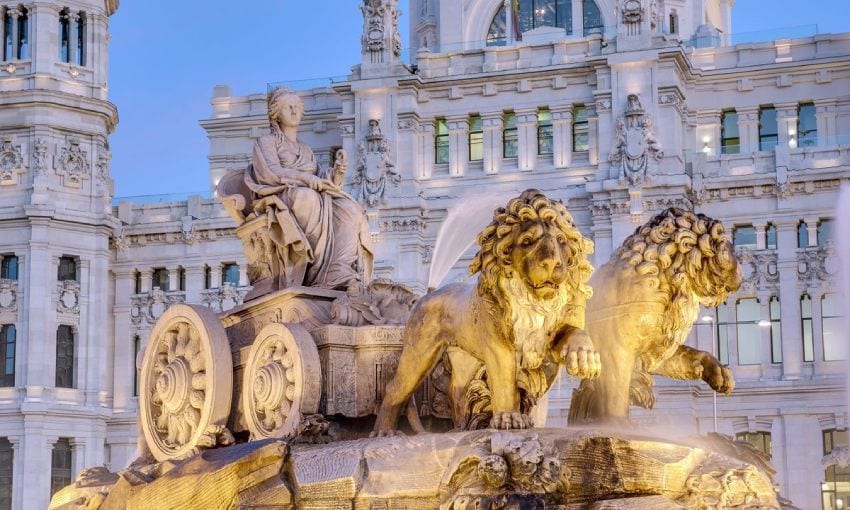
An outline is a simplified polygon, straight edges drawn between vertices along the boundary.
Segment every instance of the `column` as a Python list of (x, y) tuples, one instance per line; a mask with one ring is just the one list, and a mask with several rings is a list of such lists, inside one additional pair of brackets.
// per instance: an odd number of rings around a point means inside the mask
[(179, 267), (176, 265), (170, 265), (165, 267), (168, 273), (168, 287), (169, 291), (175, 291), (179, 290)]
[(575, 0), (571, 2), (572, 4), (572, 35), (576, 37), (583, 37), (583, 15), (582, 2), (578, 0)]
[[(417, 170), (420, 166), (420, 159), (422, 154), (417, 144), (418, 127), (419, 125), (418, 118), (415, 114), (409, 113), (399, 115), (398, 124), (398, 136), (394, 151), (397, 168), (401, 169), (403, 179), (413, 178), (417, 177)], [(399, 150), (399, 148), (405, 148), (405, 150)], [(240, 268), (244, 265), (245, 264), (240, 264)]]
[[(766, 223), (762, 222), (763, 223), (752, 223), (755, 230), (756, 240), (756, 250), (762, 250), (766, 249), (766, 242), (765, 235)], [(769, 318), (769, 314), (765, 316)]]
[(451, 176), (463, 176), (467, 167), (469, 157), (468, 150), (468, 117), (464, 116), (452, 116), (446, 118), (447, 125), (449, 133), (449, 172)]
[(140, 288), (142, 294), (148, 293), (152, 291), (152, 271), (149, 267), (148, 269), (139, 269), (141, 281), (141, 290)]
[(115, 286), (114, 293), (116, 302), (113, 308), (115, 341), (113, 359), (113, 382), (112, 386), (113, 400), (113, 413), (132, 412), (134, 407), (131, 403), (132, 397), (132, 378), (127, 375), (135, 373), (135, 364), (131, 332), (130, 309), (129, 296), (133, 293), (134, 281), (134, 271), (130, 269), (115, 270)]
[(502, 116), (501, 112), (482, 114), (483, 136), (483, 169), (486, 174), (497, 174), (500, 170), (503, 157), (502, 150), (503, 139), (502, 138)]
[(6, 10), (11, 19), (12, 35), (11, 42), (12, 40), (12, 47), (11, 56), (10, 60), (19, 60), (18, 51), (19, 32), (18, 20), (20, 15), (20, 11), (15, 7), (10, 7)]
[(242, 287), (250, 285), (248, 274), (248, 266), (247, 262), (243, 261), (243, 262), (239, 264), (239, 281), (238, 286)]
[(186, 274), (186, 303), (200, 303), (201, 299), (201, 294), (204, 289), (205, 268), (202, 266), (191, 266), (185, 268)]
[(588, 144), (589, 148), (588, 153), (589, 165), (597, 165), (599, 160), (599, 134), (598, 130), (599, 120), (596, 109), (592, 105), (588, 105)]
[(23, 349), (26, 353), (23, 361), (26, 372), (20, 383), (27, 386), (27, 398), (40, 398), (41, 388), (54, 385), (48, 376), (51, 372), (47, 368), (54, 363), (54, 352), (50, 348), (55, 345), (55, 323), (56, 309), (52, 304), (56, 286), (56, 269), (58, 265), (58, 257), (49, 253), (49, 229), (44, 218), (32, 219), (32, 229), (28, 260), (29, 264), (25, 269), (27, 277), (25, 299), (19, 306), (20, 321), (26, 330), (19, 332)]
[(422, 157), (420, 163), (421, 164), (417, 178), (422, 179), (428, 179), (432, 176), (436, 158), (435, 149), (435, 121), (431, 121), (422, 125), (419, 137), (422, 149)]
[(521, 171), (533, 171), (536, 165), (537, 155), (537, 110), (525, 109), (527, 110), (516, 110), (518, 142), (518, 169)]
[(741, 148), (741, 153), (751, 153), (759, 150), (758, 125), (758, 108), (743, 108), (738, 110), (739, 132)]
[(72, 451), (71, 479), (74, 480), (79, 472), (86, 467), (86, 442), (85, 438), (74, 438), (73, 437), (70, 442)]
[(51, 458), (53, 444), (59, 437), (46, 437), (42, 432), (45, 425), (43, 416), (24, 415), (24, 428), (25, 434), (23, 439), (22, 458), (24, 464), (23, 469), (23, 477), (13, 482), (26, 488), (21, 507), (15, 507), (27, 510), (43, 509), (48, 507), (50, 496), (51, 472)]
[(22, 482), (24, 474), (23, 475), (24, 461), (21, 446), (21, 436), (15, 437), (7, 437), (11, 445), (13, 454), (12, 493), (12, 508), (21, 508), (24, 495), (24, 486)]
[(222, 267), (223, 267), (221, 263), (213, 263), (209, 264), (211, 272), (211, 279), (210, 288), (216, 289), (221, 288), (222, 284)]
[(801, 377), (803, 355), (802, 342), (800, 300), (800, 294), (798, 287), (796, 247), (797, 242), (796, 223), (777, 223), (778, 260), (780, 311), (782, 330), (783, 380), (797, 380)]
[(817, 234), (817, 229), (819, 221), (819, 217), (814, 217), (808, 216), (803, 219), (806, 224), (808, 237), (808, 247), (815, 247), (818, 245)]
[(775, 105), (777, 113), (778, 146), (782, 148), (796, 148), (798, 139), (797, 126), (798, 119), (796, 103), (784, 103)]
[(69, 30), (69, 60), (71, 65), (76, 65), (77, 61), (78, 47), (77, 43), (78, 41), (78, 27), (79, 13), (75, 12), (69, 12), (68, 16)]
[(572, 130), (573, 114), (571, 105), (552, 109), (553, 125), (553, 161), (555, 168), (565, 168), (569, 167), (571, 163), (573, 147), (572, 142)]
[(836, 105), (834, 100), (828, 100), (824, 101), (815, 101), (818, 143), (818, 146), (828, 146), (836, 144)]
[(0, 43), (2, 43), (2, 49), (0, 49), (0, 55), (2, 55), (4, 60), (11, 60), (11, 56), (5, 54), (6, 28), (6, 24), (4, 23), (5, 17), (2, 6), (0, 6), (0, 15), (3, 15), (0, 21)]

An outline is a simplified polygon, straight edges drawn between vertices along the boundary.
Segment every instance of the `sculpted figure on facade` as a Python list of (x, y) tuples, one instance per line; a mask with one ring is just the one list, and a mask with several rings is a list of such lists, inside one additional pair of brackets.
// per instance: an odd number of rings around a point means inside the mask
[(650, 168), (651, 160), (659, 161), (663, 156), (663, 150), (655, 135), (651, 121), (644, 111), (637, 95), (631, 93), (628, 97), (626, 110), (624, 116), (617, 120), (615, 142), (608, 160), (617, 169), (617, 178), (632, 185), (640, 185), (646, 180)]
[(333, 167), (320, 168), (310, 147), (297, 139), (297, 130), (304, 112), (304, 106), (298, 95), (289, 89), (279, 88), (269, 93), (268, 100), (271, 133), (259, 138), (254, 146), (251, 165), (243, 172), (234, 172), (224, 177), (218, 185), (218, 195), (232, 216), (242, 225), (237, 233), (242, 240), (249, 263), (249, 278), (255, 287), (248, 299), (276, 290), (297, 285), (343, 290), (370, 280), (372, 267), (371, 236), (363, 210), (356, 200), (341, 189), (347, 158), (343, 150), (336, 151)]
[(698, 314), (700, 305), (716, 307), (741, 286), (742, 276), (732, 245), (720, 222), (703, 215), (670, 207), (636, 230), (589, 281), (595, 296), (587, 303), (586, 330), (599, 350), (604, 369), (597, 380), (584, 380), (571, 398), (570, 423), (627, 420), (630, 403), (651, 409), (655, 399), (652, 389), (653, 374), (677, 379), (706, 381), (717, 393), (730, 394), (734, 386), (732, 374), (712, 354), (683, 345)]
[(358, 146), (358, 161), (352, 184), (355, 188), (358, 199), (368, 207), (374, 207), (384, 201), (388, 182), (398, 183), (402, 180), (400, 175), (391, 161), (389, 143), (382, 133), (379, 120), (372, 118), (369, 122), (369, 129), (365, 138)]
[(468, 426), (471, 410), (468, 395), (474, 381), (486, 379), (486, 391), (491, 419), (483, 425), (501, 429), (532, 427), (531, 413), (538, 399), (547, 392), (562, 364), (572, 376), (591, 377), (598, 376), (600, 366), (590, 338), (584, 332), (584, 305), (591, 292), (587, 282), (593, 270), (586, 256), (593, 251), (593, 243), (581, 235), (563, 204), (549, 199), (538, 190), (527, 190), (494, 213), (493, 222), (478, 235), (479, 250), (469, 268), (471, 274), (478, 274), (477, 281), (450, 284), (422, 298), (414, 309), (405, 332), (405, 342), (395, 376), (387, 386), (375, 425), (376, 435), (393, 435), (400, 413), (417, 387), (444, 354), (451, 368), (449, 395), (453, 422), (458, 429)]

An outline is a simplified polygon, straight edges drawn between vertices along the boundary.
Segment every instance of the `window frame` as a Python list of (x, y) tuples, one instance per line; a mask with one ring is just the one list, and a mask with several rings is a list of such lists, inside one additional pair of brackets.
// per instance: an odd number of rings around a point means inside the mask
[[(239, 265), (234, 262), (229, 262), (222, 264), (221, 275), (222, 286), (227, 284), (231, 284), (234, 286), (239, 286)], [(236, 281), (232, 281), (228, 276), (228, 271), (235, 268)]]
[(61, 437), (52, 445), (51, 458), (51, 496), (72, 482), (74, 445), (71, 438), (65, 437)]
[[(548, 156), (554, 154), (554, 143), (553, 120), (552, 113), (549, 108), (539, 108), (537, 114), (537, 156)], [(548, 140), (548, 143), (543, 142)]]
[[(813, 102), (800, 102), (797, 108), (797, 122), (796, 131), (798, 148), (815, 147), (818, 143), (817, 114), (817, 108)], [(808, 126), (809, 122), (814, 126)]]
[[(772, 458), (772, 439), (771, 432), (767, 431), (763, 431), (750, 432), (749, 431), (743, 432), (739, 432), (735, 434), (735, 440), (748, 443), (755, 448)], [(761, 443), (762, 447), (757, 443)]]
[[(749, 249), (753, 250), (757, 249), (758, 243), (758, 238), (757, 231), (753, 225), (749, 224), (742, 224), (740, 225), (734, 225), (732, 233), (733, 246), (737, 249)], [(746, 236), (751, 238), (752, 242), (743, 243), (739, 243), (739, 236), (743, 236), (743, 230), (752, 231)]]
[[(776, 107), (771, 106), (764, 106), (759, 109), (759, 122), (758, 126), (759, 146), (759, 151), (773, 151), (778, 144), (778, 124)], [(772, 122), (770, 118), (772, 115)]]
[[(721, 154), (726, 155), (737, 154), (741, 153), (740, 131), (739, 116), (737, 110), (732, 109), (721, 112), (721, 136), (720, 142), (721, 148)], [(734, 132), (735, 136), (727, 136), (732, 128), (734, 128)], [(734, 117), (734, 122), (730, 120)], [(730, 119), (727, 125), (727, 119)]]
[(505, 111), (502, 117), (502, 155), (503, 159), (517, 159), (519, 155), (518, 130), (517, 117), (514, 111)]
[(765, 249), (772, 250), (778, 249), (778, 233), (775, 225), (771, 223), (766, 223), (764, 234), (765, 238)]
[(0, 437), (0, 510), (11, 510), (13, 507), (12, 502), (14, 481), (14, 450), (13, 446), (7, 437)]
[[(572, 152), (577, 153), (589, 153), (590, 146), (589, 141), (589, 112), (587, 106), (581, 104), (573, 106), (573, 120), (571, 129), (572, 141)], [(580, 145), (579, 141), (580, 137), (584, 138)]]
[(483, 161), (483, 157), (484, 153), (483, 148), (484, 139), (483, 122), (482, 115), (474, 114), (469, 116), (468, 123), (469, 127), (467, 140), (468, 144), (468, 161)]
[[(736, 342), (737, 350), (737, 366), (752, 365), (758, 365), (762, 364), (761, 340), (761, 330), (757, 323), (760, 319), (760, 300), (756, 297), (744, 297), (737, 299), (735, 309)], [(742, 354), (742, 338), (749, 339), (751, 335), (754, 340), (754, 346), (753, 351), (756, 355), (754, 359), (747, 357), (746, 362)], [(741, 316), (741, 305), (745, 302), (754, 304), (754, 316), (750, 318), (745, 318)]]
[[(0, 325), (0, 360), (3, 364), (0, 373), (0, 387), (15, 387), (16, 383), (15, 379), (16, 373), (17, 331), (15, 323)], [(8, 371), (11, 361), (11, 372)], [(10, 348), (11, 344), (11, 356), (9, 352)]]
[[(826, 314), (827, 308), (824, 303), (827, 298), (838, 300), (829, 308), (834, 308), (836, 312), (840, 312), (840, 303), (841, 297), (836, 293), (832, 292), (828, 292), (821, 295), (821, 330), (823, 338), (823, 357), (824, 361), (843, 361), (847, 359), (847, 353), (846, 346), (842, 357), (833, 357), (827, 355), (827, 331), (841, 331), (841, 325), (842, 315)], [(834, 321), (838, 323), (833, 327), (827, 328), (827, 324)], [(841, 337), (835, 345), (842, 346)]]
[[(56, 339), (55, 388), (76, 389), (76, 354), (77, 332), (73, 325), (61, 324), (57, 328)], [(60, 332), (67, 331), (67, 339), (62, 337)]]
[(435, 164), (440, 165), (449, 163), (450, 155), (449, 136), (448, 125), (445, 118), (437, 118), (435, 121), (435, 135), (434, 139), (435, 157)]
[(17, 281), (19, 277), (19, 268), (20, 260), (18, 256), (14, 254), (5, 254), (0, 256), (0, 279), (4, 279), (8, 280)]
[[(79, 282), (79, 257), (67, 255), (62, 255), (59, 259), (57, 269), (57, 281), (61, 282), (68, 281), (72, 281)], [(70, 271), (68, 265), (72, 264), (74, 277), (72, 278), (62, 277), (70, 275)], [(66, 265), (63, 270), (63, 263)]]
[(156, 267), (151, 269), (151, 289), (158, 288), (164, 292), (170, 292), (170, 273), (168, 269), (164, 267)]
[[(803, 362), (814, 362), (814, 341), (813, 328), (812, 301), (811, 297), (807, 292), (800, 296), (801, 335), (803, 344)], [(808, 302), (808, 308), (805, 307)]]

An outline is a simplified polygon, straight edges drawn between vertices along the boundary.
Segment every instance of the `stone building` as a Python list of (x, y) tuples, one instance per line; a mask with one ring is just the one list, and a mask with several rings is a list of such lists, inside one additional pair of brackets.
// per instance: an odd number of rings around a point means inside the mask
[[(634, 411), (635, 420), (702, 434), (716, 430), (748, 440), (772, 455), (781, 492), (803, 508), (842, 508), (850, 495), (849, 471), (835, 464), (848, 452), (844, 333), (840, 328), (835, 249), (830, 240), (840, 185), (850, 176), (850, 34), (815, 35), (733, 45), (730, 0), (409, 0), (410, 41), (400, 40), (397, 0), (363, 0), (362, 58), (346, 80), (300, 92), (308, 110), (299, 135), (326, 165), (338, 147), (349, 153), (349, 189), (366, 207), (376, 247), (376, 276), (390, 277), (420, 291), (463, 277), (475, 233), (488, 221), (492, 209), (525, 188), (536, 187), (565, 202), (583, 231), (594, 238), (598, 266), (637, 225), (667, 206), (693, 207), (730, 225), (746, 271), (742, 291), (695, 326), (690, 342), (728, 362), (738, 382), (734, 395), (715, 400), (705, 384), (657, 381), (658, 405), (652, 413)], [(113, 470), (126, 466), (136, 452), (137, 360), (157, 317), (171, 302), (203, 303), (220, 311), (240, 304), (248, 289), (244, 257), (230, 218), (213, 198), (110, 205), (108, 136), (118, 115), (106, 98), (106, 24), (118, 1), (75, 0), (73, 9), (54, 2), (3, 3), (4, 62), (0, 72), (0, 319), (4, 368), (0, 405), (0, 508), (44, 508), (51, 485), (64, 484), (83, 468), (105, 464)], [(268, 131), (266, 91), (235, 97), (226, 85), (213, 90), (211, 116), (201, 121), (210, 141), (210, 187), (228, 172), (248, 165), (253, 141)], [(550, 398), (549, 425), (564, 425), (573, 381), (564, 379)]]

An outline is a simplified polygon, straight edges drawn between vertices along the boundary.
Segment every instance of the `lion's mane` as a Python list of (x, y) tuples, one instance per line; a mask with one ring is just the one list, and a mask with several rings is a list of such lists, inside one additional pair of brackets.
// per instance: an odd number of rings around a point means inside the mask
[(666, 305), (662, 330), (665, 338), (682, 342), (698, 312), (698, 299), (706, 300), (715, 305), (725, 301), (731, 289), (727, 289), (729, 268), (734, 265), (734, 259), (725, 259), (723, 245), (730, 243), (721, 223), (704, 215), (676, 208), (669, 208), (656, 216), (626, 239), (615, 255), (624, 264), (633, 268), (637, 276), (650, 280), (650, 284), (657, 288), (659, 294), (669, 299)]

